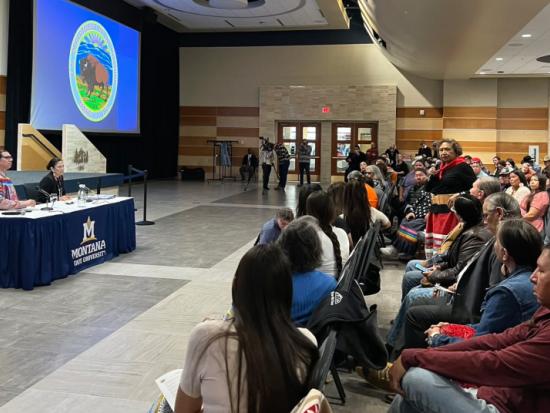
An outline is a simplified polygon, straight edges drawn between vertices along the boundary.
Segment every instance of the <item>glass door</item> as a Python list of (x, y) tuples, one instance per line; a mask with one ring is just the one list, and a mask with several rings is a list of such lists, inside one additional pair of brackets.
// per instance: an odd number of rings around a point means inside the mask
[(346, 159), (354, 149), (355, 145), (359, 145), (361, 151), (365, 153), (372, 148), (377, 148), (377, 144), (378, 122), (336, 122), (332, 124), (332, 160), (331, 175), (344, 175), (348, 167)]
[(320, 158), (321, 124), (318, 122), (297, 122), (278, 122), (278, 135), (277, 139), (278, 143), (283, 143), (287, 149), (291, 157), (289, 170), (289, 174), (298, 174), (299, 170), (298, 166), (299, 158), (298, 148), (302, 141), (308, 142), (312, 149), (310, 163), (310, 175), (320, 175)]

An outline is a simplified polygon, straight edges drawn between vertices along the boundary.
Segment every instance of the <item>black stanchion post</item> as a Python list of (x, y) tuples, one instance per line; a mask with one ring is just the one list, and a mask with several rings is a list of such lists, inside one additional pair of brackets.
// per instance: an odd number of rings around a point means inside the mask
[(135, 225), (153, 225), (156, 223), (152, 221), (148, 221), (146, 216), (147, 214), (147, 185), (148, 171), (144, 170), (144, 190), (143, 205), (144, 203), (143, 210), (143, 220), (135, 223), (137, 224)]
[(132, 172), (133, 168), (131, 164), (129, 165), (128, 166), (128, 179), (129, 177), (128, 184), (128, 197), (131, 197), (132, 189)]

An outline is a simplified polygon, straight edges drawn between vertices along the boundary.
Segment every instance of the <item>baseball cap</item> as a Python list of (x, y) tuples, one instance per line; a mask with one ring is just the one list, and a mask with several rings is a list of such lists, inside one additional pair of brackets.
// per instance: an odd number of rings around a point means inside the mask
[(508, 175), (512, 172), (513, 172), (514, 169), (507, 167), (503, 167), (505, 168), (502, 168), (499, 174), (499, 176)]
[(471, 157), (471, 162), (473, 163), (477, 163), (481, 164), (481, 159), (477, 157), (473, 157), (472, 159)]

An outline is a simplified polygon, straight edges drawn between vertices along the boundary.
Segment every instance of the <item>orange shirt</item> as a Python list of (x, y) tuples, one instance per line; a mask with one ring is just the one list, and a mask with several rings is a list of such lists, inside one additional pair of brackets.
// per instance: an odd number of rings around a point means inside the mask
[(374, 188), (367, 184), (365, 184), (365, 188), (367, 193), (367, 198), (370, 206), (374, 208), (378, 208), (378, 197), (376, 192)]

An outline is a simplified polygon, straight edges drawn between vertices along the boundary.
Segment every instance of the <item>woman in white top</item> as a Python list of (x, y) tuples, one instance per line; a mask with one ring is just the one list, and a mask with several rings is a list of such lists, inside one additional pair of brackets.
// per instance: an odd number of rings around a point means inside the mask
[(308, 215), (317, 218), (320, 229), (319, 235), (322, 248), (321, 265), (317, 270), (334, 276), (338, 278), (344, 265), (349, 257), (350, 247), (348, 236), (344, 230), (332, 225), (336, 219), (336, 211), (334, 203), (331, 196), (325, 191), (318, 191), (309, 195), (306, 202), (306, 210)]
[(525, 197), (530, 195), (531, 192), (528, 186), (527, 180), (522, 172), (518, 170), (515, 170), (510, 173), (509, 177), (510, 181), (510, 187), (507, 188), (505, 192), (513, 197), (517, 200), (520, 205)]
[(191, 333), (175, 407), (175, 413), (197, 413), (201, 412), (216, 413), (272, 413), (289, 412), (307, 393), (311, 370), (318, 358), (318, 352), (313, 340), (293, 325), (290, 315), (292, 300), (292, 283), (290, 263), (278, 245), (256, 245), (244, 255), (239, 264), (233, 281), (232, 292), (234, 319), (206, 321), (196, 326)]

